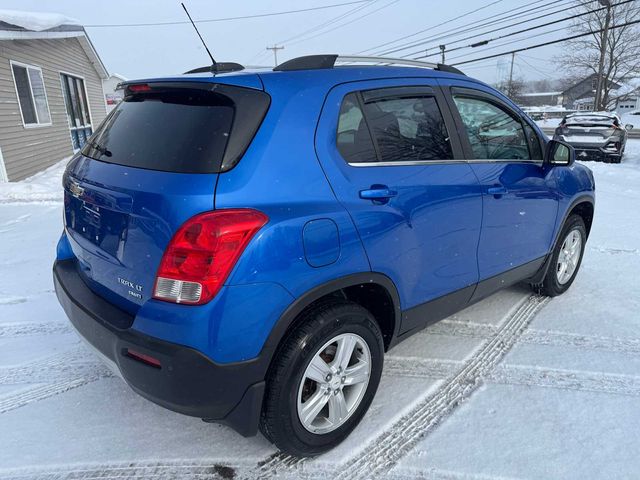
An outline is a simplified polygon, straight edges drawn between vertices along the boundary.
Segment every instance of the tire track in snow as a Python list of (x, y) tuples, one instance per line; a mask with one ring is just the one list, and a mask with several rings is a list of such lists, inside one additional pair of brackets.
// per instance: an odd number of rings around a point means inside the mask
[(19, 323), (0, 325), (0, 338), (7, 337), (14, 337), (32, 335), (45, 335), (69, 333), (73, 331), (71, 327), (66, 323), (62, 322), (26, 322), (24, 323)]
[[(53, 355), (27, 364), (14, 367), (0, 368), (0, 384), (17, 386), (16, 391), (0, 397), (0, 414), (19, 408), (34, 402), (48, 398), (113, 375), (108, 368), (97, 361), (86, 361), (87, 353), (84, 348), (75, 348), (63, 353)], [(23, 384), (26, 388), (20, 388)]]
[(498, 384), (519, 385), (567, 390), (587, 391), (632, 396), (640, 396), (640, 376), (585, 371), (537, 368), (533, 366), (506, 365), (497, 367), (488, 377), (485, 381)]
[(487, 374), (491, 371), (517, 341), (520, 335), (539, 310), (550, 300), (546, 297), (531, 295), (517, 306), (497, 330), (495, 335), (477, 352), (466, 362), (461, 370), (447, 381), (433, 394), (424, 399), (390, 428), (372, 441), (364, 452), (340, 468), (334, 478), (343, 480), (366, 479), (382, 475), (388, 471), (430, 431), (434, 428), (456, 407), (473, 393)]
[[(524, 331), (518, 342), (529, 344), (572, 347), (583, 349), (603, 350), (613, 352), (636, 355), (640, 354), (640, 340), (635, 338), (626, 338), (586, 335), (550, 330), (532, 329)], [(427, 334), (468, 337), (481, 339), (495, 335), (497, 328), (492, 325), (463, 322), (452, 320), (444, 320), (426, 329)]]
[(199, 460), (176, 460), (163, 462), (157, 461), (116, 462), (111, 463), (65, 466), (37, 469), (18, 469), (0, 470), (0, 477), (4, 480), (58, 480), (62, 479), (73, 480), (88, 480), (99, 479), (103, 480), (118, 479), (175, 479), (190, 478), (195, 479), (226, 480), (246, 478), (237, 472), (237, 468), (247, 470), (251, 467), (248, 462), (243, 465), (228, 466), (227, 462)]
[(525, 331), (520, 340), (521, 342), (529, 344), (557, 346), (574, 347), (581, 349), (586, 349), (601, 350), (620, 353), (636, 355), (640, 354), (640, 340), (633, 338), (622, 338), (584, 335), (554, 331), (532, 329)]
[(426, 359), (414, 357), (399, 357), (391, 356), (385, 357), (385, 361), (383, 375), (399, 376), (404, 377), (432, 378), (439, 379), (446, 378), (456, 373), (464, 365), (464, 361), (459, 361), (435, 359)]

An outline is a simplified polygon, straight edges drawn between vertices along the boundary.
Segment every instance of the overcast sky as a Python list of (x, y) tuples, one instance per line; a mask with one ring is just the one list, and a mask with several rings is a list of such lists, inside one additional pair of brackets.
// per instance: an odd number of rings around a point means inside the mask
[[(428, 40), (443, 32), (460, 33), (465, 36), (495, 29), (494, 25), (474, 30), (465, 24), (494, 19), (507, 10), (522, 7), (514, 15), (527, 9), (548, 6), (537, 12), (536, 16), (568, 6), (565, 1), (502, 0), (372, 0), (366, 4), (362, 3), (295, 14), (199, 24), (199, 28), (217, 61), (235, 61), (247, 65), (273, 65), (273, 53), (265, 49), (273, 44), (284, 45), (286, 49), (278, 51), (279, 61), (301, 55), (317, 53), (356, 53), (419, 31), (426, 30), (401, 42)], [(83, 23), (108, 70), (119, 73), (128, 78), (145, 77), (181, 72), (208, 64), (208, 58), (191, 25), (128, 27), (89, 27), (93, 25), (182, 21), (187, 20), (178, 0), (2, 0), (2, 8), (21, 10), (61, 13), (79, 20)], [(255, 0), (184, 0), (195, 20), (224, 18), (301, 9), (347, 2), (350, 0), (272, 0), (268, 2)], [(563, 30), (540, 36), (544, 30), (562, 29), (566, 24), (559, 24), (536, 31), (495, 41), (483, 47), (461, 49), (446, 56), (449, 64), (563, 37)], [(514, 74), (525, 79), (559, 78), (563, 75), (549, 59), (562, 48), (554, 45), (516, 55)], [(499, 75), (508, 75), (510, 56), (459, 66), (465, 73), (493, 83)], [(429, 41), (423, 45), (391, 54), (395, 56), (410, 54), (426, 47), (428, 53), (437, 51), (439, 43), (446, 43), (449, 50), (550, 20), (543, 18), (531, 23), (456, 43), (461, 36)], [(370, 50), (368, 54), (379, 53), (389, 46)]]

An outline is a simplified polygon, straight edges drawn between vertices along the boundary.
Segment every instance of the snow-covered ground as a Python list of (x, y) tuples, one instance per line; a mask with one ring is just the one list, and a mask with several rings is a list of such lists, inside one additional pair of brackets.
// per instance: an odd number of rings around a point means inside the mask
[(638, 478), (640, 463), (640, 285), (640, 140), (629, 140), (627, 160), (620, 165), (588, 164), (595, 172), (598, 196), (595, 221), (581, 270), (570, 292), (551, 301), (534, 295), (526, 288), (514, 286), (416, 335), (388, 353), (378, 395), (362, 423), (344, 444), (317, 459), (297, 461), (279, 454), (262, 436), (244, 439), (226, 427), (175, 414), (142, 399), (99, 363), (72, 332), (53, 292), (50, 269), (61, 224), (60, 167), (20, 184), (0, 185), (0, 478), (293, 478), (392, 479), (429, 478), (468, 479), (543, 478), (547, 479)]

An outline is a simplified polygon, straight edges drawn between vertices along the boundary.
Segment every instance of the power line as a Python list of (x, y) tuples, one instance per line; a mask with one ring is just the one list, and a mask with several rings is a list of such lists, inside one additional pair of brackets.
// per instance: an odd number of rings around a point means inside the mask
[[(420, 34), (431, 29), (436, 28), (441, 26), (455, 21), (459, 19), (474, 13), (498, 3), (502, 2), (504, 0), (497, 0), (493, 2), (473, 10), (465, 13), (462, 15), (445, 21), (441, 23), (413, 33), (369, 48), (355, 53), (360, 54), (368, 52), (397, 42)], [(537, 0), (540, 1), (544, 0)]]
[(309, 37), (298, 40), (294, 42), (290, 43), (290, 45), (294, 45), (312, 39), (330, 32), (343, 27), (360, 20), (377, 12), (394, 4), (398, 3), (401, 0), (393, 0), (388, 3), (376, 9), (366, 13), (356, 18), (314, 35)]
[[(533, 49), (564, 42), (575, 39), (580, 38), (602, 32), (605, 29), (597, 29), (599, 30), (594, 30), (584, 33), (535, 45), (500, 53), (465, 61), (454, 63), (453, 66), (455, 66), (477, 62), (483, 60), (489, 59)], [(608, 30), (612, 30), (640, 23), (639, 19), (634, 21), (628, 22), (618, 25), (610, 26)]]
[(354, 8), (349, 10), (318, 25), (317, 25), (286, 39), (280, 41), (279, 43), (287, 43), (293, 40), (295, 40), (309, 34), (316, 32), (341, 20), (352, 15), (365, 8), (379, 1), (380, 0), (372, 0), (371, 2), (364, 5), (359, 5)]
[[(487, 31), (448, 42), (451, 43), (458, 43), (467, 40), (499, 31), (505, 30), (516, 26), (524, 24), (543, 18), (552, 16), (575, 8), (575, 6), (564, 8), (551, 12), (546, 12), (545, 14), (534, 17)], [(522, 14), (507, 18), (502, 19), (487, 23), (471, 29), (469, 30), (476, 30), (484, 26), (497, 25), (501, 23), (507, 22), (516, 18), (529, 15), (532, 13), (523, 14), (526, 12), (522, 12)], [(423, 48), (419, 50), (402, 56), (403, 58), (412, 56), (423, 52), (429, 48)], [(461, 34), (457, 33), (451, 35), (447, 35), (444, 37), (458, 36)], [(449, 51), (453, 51), (463, 47), (456, 47)], [(436, 38), (434, 40), (441, 40), (444, 38)], [(425, 58), (430, 55), (426, 55), (420, 58)], [(547, 5), (543, 5), (539, 8), (543, 8)], [(427, 43), (426, 41), (419, 44)], [(538, 10), (537, 8), (530, 10)]]
[[(350, 9), (343, 13), (309, 29), (277, 42), (277, 44), (289, 44), (290, 41), (300, 38), (308, 34), (316, 32), (356, 13), (361, 10), (367, 8), (380, 0), (372, 0), (371, 2), (359, 5), (354, 8)], [(256, 59), (262, 57), (266, 51), (262, 50), (257, 53), (259, 54), (253, 56), (252, 59)]]
[[(545, 23), (529, 27), (518, 31), (512, 32), (479, 42), (472, 44), (453, 48), (447, 50), (447, 53), (468, 48), (474, 48), (481, 45), (485, 45), (491, 42), (516, 35), (524, 33), (567, 21), (604, 10), (610, 7), (605, 7), (591, 10)], [(470, 36), (458, 41), (462, 41), (484, 35), (492, 32), (484, 32), (486, 33)], [(614, 5), (614, 7), (629, 3), (636, 0), (626, 0)], [(420, 56), (415, 59), (422, 59), (437, 55), (437, 53)], [(518, 24), (515, 24), (505, 28), (509, 28)], [(551, 31), (546, 33), (553, 33)], [(494, 33), (497, 30), (493, 30)]]
[[(394, 51), (404, 50), (431, 42), (440, 42), (447, 38), (459, 36), (470, 31), (474, 31), (486, 26), (494, 26), (520, 18), (534, 15), (542, 9), (558, 2), (552, 1), (552, 2), (522, 11), (515, 15), (509, 15), (497, 18), (473, 27), (462, 30), (464, 28), (473, 24), (464, 25), (457, 29), (452, 29), (432, 38), (426, 37), (417, 42), (410, 44), (405, 44), (405, 46)], [(501, 30), (509, 29), (517, 25), (528, 23), (537, 19), (554, 15), (575, 8), (575, 6), (571, 6), (554, 11), (546, 13), (542, 15), (511, 24), (505, 25), (499, 28), (483, 33), (485, 34)], [(432, 46), (430, 47), (424, 47), (417, 51), (402, 56), (404, 59), (436, 47)], [(456, 39), (448, 43), (459, 43), (465, 39)], [(473, 38), (484, 34), (476, 34), (468, 38)], [(384, 52), (388, 54), (392, 52)]]
[[(385, 50), (375, 52), (379, 55), (390, 55), (394, 53), (428, 43), (443, 40), (447, 38), (458, 36), (469, 31), (476, 30), (485, 26), (506, 22), (529, 14), (529, 12), (536, 11), (556, 3), (555, 1), (551, 1), (542, 5), (526, 9), (532, 5), (538, 4), (546, 0), (537, 0), (529, 4), (509, 9), (496, 16), (490, 17), (486, 17), (434, 34), (407, 42)], [(424, 29), (411, 35), (415, 36), (437, 27), (438, 25), (427, 29)], [(450, 23), (457, 19), (452, 19), (441, 24)], [(482, 7), (485, 8), (493, 4), (489, 4)], [(395, 42), (387, 42), (388, 44)], [(402, 38), (408, 38), (408, 36)]]
[[(354, 0), (354, 1), (301, 9), (266, 13), (250, 15), (209, 19), (195, 20), (195, 23), (205, 23), (220, 22), (267, 17), (284, 15), (315, 11), (340, 7), (357, 4), (368, 3), (374, 0)], [(139, 23), (121, 24), (102, 24), (84, 25), (85, 27), (96, 28), (140, 27), (189, 24), (191, 22), (185, 21), (169, 21), (167, 22)]]

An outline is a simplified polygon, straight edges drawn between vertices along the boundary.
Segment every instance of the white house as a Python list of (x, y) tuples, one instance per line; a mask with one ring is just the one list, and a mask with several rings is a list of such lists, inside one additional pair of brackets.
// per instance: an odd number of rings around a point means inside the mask
[(107, 113), (114, 109), (117, 104), (123, 99), (123, 90), (116, 90), (116, 87), (122, 82), (127, 80), (125, 77), (116, 73), (112, 73), (107, 79), (103, 80), (103, 88), (105, 95), (105, 100), (107, 111)]

